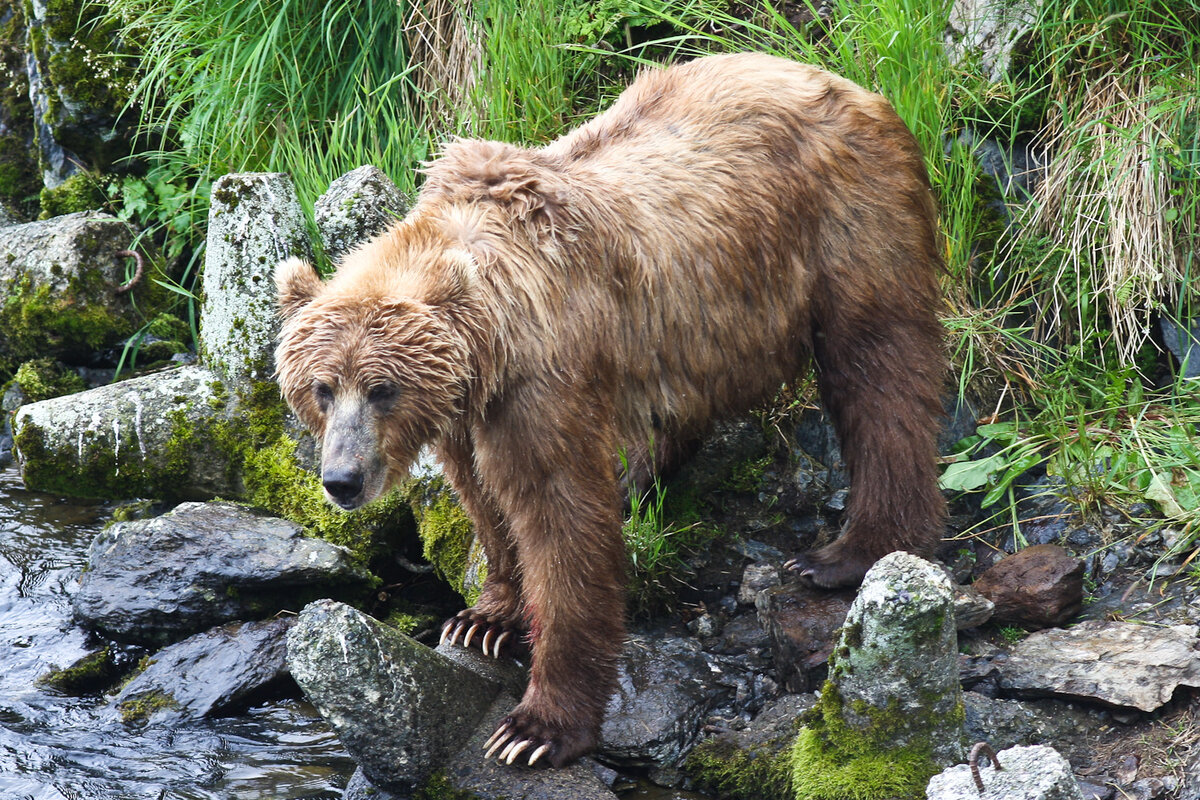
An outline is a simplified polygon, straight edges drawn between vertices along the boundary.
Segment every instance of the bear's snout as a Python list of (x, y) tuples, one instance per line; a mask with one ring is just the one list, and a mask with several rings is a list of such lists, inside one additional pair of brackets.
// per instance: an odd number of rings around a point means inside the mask
[(356, 466), (338, 466), (324, 469), (322, 473), (323, 486), (331, 500), (344, 509), (351, 510), (361, 504), (361, 497), (364, 484), (363, 472)]

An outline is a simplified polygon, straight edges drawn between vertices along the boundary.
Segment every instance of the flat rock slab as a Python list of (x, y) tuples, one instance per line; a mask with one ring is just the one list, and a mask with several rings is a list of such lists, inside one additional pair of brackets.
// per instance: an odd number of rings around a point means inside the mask
[(323, 599), (306, 606), (288, 637), (288, 664), (294, 679), (328, 722), (374, 786), (401, 794), (415, 790), (436, 770), (443, 768), (469, 737), (483, 735), (475, 729), (500, 692), (497, 685), (414, 640), (344, 604)]
[(996, 769), (994, 765), (980, 765), (979, 773), (985, 789), (980, 792), (967, 765), (955, 766), (932, 778), (927, 787), (927, 800), (963, 800), (970, 797), (979, 800), (1083, 800), (1083, 796), (1066, 759), (1052, 748), (1040, 745), (1015, 747), (996, 754), (1002, 769)]
[(972, 585), (973, 589), (994, 603), (993, 618), (998, 622), (1022, 625), (1029, 628), (1046, 628), (1061, 625), (1079, 614), (1082, 607), (1084, 562), (1072, 556), (1062, 547), (1050, 543), (1026, 548), (1002, 560), (984, 572)]
[(286, 678), (286, 635), (295, 618), (281, 618), (261, 622), (233, 623), (201, 633), (163, 649), (153, 656), (148, 667), (125, 686), (112, 702), (126, 720), (153, 724), (174, 723), (210, 716), (235, 709), (257, 693)]
[[(586, 758), (560, 769), (534, 769), (499, 764), (496, 760), (483, 759), (484, 743), (494, 729), (515, 705), (515, 700), (502, 694), (484, 716), (475, 733), (440, 771), (448, 783), (455, 789), (471, 793), (471, 797), (481, 800), (615, 800), (616, 796), (598, 776), (596, 762)], [(396, 794), (373, 785), (360, 767), (352, 777), (344, 793), (344, 800), (408, 800), (410, 793)]]
[(74, 612), (83, 624), (120, 641), (160, 646), (225, 622), (261, 618), (283, 610), (299, 610), (307, 598), (332, 594), (351, 595), (364, 591), (369, 576), (352, 562), (348, 550), (305, 535), (300, 525), (281, 519), (259, 515), (244, 507), (224, 502), (185, 503), (157, 518), (115, 524), (99, 534), (91, 545), (87, 570), (80, 576), (80, 589), (73, 599)]
[(1006, 660), (996, 660), (1000, 690), (1028, 696), (1055, 696), (1093, 700), (1116, 706), (1134, 707), (1149, 713), (1168, 702), (1178, 686), (1200, 687), (1200, 652), (1196, 626), (1157, 627), (1125, 622), (1095, 620), (1082, 623), (1069, 629), (1051, 629), (1035, 632), (1015, 645)]

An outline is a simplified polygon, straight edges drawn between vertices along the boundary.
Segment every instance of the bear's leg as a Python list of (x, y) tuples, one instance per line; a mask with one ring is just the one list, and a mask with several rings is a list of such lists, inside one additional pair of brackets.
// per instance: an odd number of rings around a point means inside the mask
[(836, 542), (801, 556), (787, 565), (820, 587), (856, 586), (872, 564), (888, 552), (903, 550), (930, 557), (942, 534), (946, 510), (937, 480), (936, 439), (942, 413), (940, 394), (944, 372), (941, 327), (933, 313), (905, 318), (881, 312), (854, 324), (845, 317), (825, 326), (814, 336), (813, 349), (823, 403), (833, 420), (851, 482), (844, 532)]
[(449, 437), (437, 448), (446, 478), (455, 490), (461, 504), (473, 523), (475, 536), (484, 548), (488, 563), (488, 573), (476, 604), (446, 621), (442, 627), (441, 642), (461, 643), (464, 647), (477, 646), (487, 655), (498, 658), (503, 651), (520, 651), (524, 645), (520, 579), (516, 569), (516, 554), (506, 530), (507, 526), (495, 505), (485, 494), (475, 474), (473, 447), (461, 437)]
[[(596, 746), (604, 710), (616, 683), (617, 661), (624, 642), (624, 593), (625, 553), (620, 527), (617, 481), (612, 461), (615, 444), (607, 405), (556, 386), (554, 400), (542, 403), (539, 397), (514, 398), (510, 406), (521, 410), (493, 420), (494, 447), (481, 462), (484, 484), (494, 491), (517, 547), (532, 653), (530, 680), (523, 698), (487, 743), (488, 753), (509, 762), (565, 765)], [(560, 429), (546, 426), (549, 421), (559, 422)]]

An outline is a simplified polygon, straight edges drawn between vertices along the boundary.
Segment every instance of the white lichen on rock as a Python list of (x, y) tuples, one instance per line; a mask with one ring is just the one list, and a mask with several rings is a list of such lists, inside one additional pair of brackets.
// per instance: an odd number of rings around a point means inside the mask
[(246, 380), (269, 380), (278, 325), (275, 313), (276, 296), (273, 275), (276, 264), (289, 257), (312, 258), (304, 215), (289, 175), (279, 173), (247, 173), (222, 176), (213, 186), (206, 247), (200, 339), (204, 362), (233, 388)]

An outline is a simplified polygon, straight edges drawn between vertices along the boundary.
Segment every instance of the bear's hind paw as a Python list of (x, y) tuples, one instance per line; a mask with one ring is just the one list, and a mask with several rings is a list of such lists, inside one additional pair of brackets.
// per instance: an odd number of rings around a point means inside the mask
[(784, 569), (794, 572), (798, 572), (801, 578), (822, 589), (830, 589), (858, 586), (875, 559), (855, 554), (847, 556), (835, 545), (801, 555), (784, 563)]

